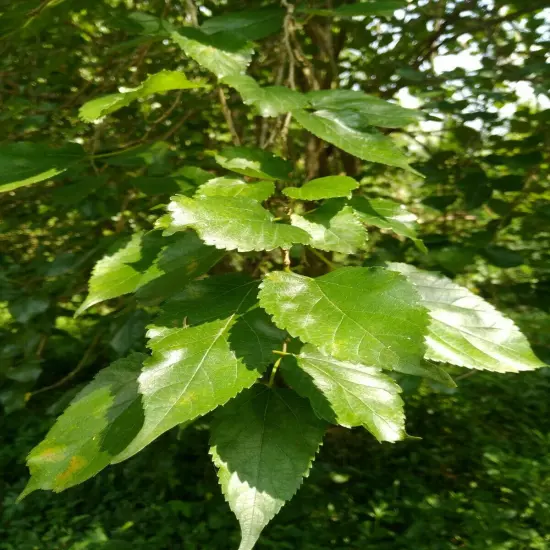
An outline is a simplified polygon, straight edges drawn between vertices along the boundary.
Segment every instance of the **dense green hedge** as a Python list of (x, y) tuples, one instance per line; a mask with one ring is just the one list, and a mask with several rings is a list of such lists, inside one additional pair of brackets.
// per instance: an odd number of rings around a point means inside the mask
[[(546, 549), (550, 543), (550, 510), (547, 496), (550, 489), (550, 383), (549, 368), (519, 377), (478, 374), (461, 382), (459, 392), (448, 394), (422, 388), (422, 396), (408, 396), (409, 432), (424, 438), (421, 445), (412, 440), (394, 446), (380, 445), (358, 429), (351, 433), (338, 429), (330, 433), (307, 483), (273, 522), (259, 543), (258, 548), (318, 550), (326, 548), (368, 550), (444, 550), (448, 549), (497, 550)], [(234, 548), (239, 539), (236, 522), (219, 493), (214, 469), (201, 458), (207, 448), (207, 432), (201, 422), (181, 433), (170, 432), (133, 459), (101, 473), (97, 477), (60, 495), (46, 492), (35, 493), (16, 506), (15, 499), (27, 481), (23, 457), (52, 422), (49, 418), (30, 417), (27, 413), (17, 413), (2, 420), (0, 446), (0, 469), (6, 473), (0, 492), (3, 496), (3, 509), (0, 524), (0, 549), (5, 550), (146, 550), (199, 549), (218, 550)]]

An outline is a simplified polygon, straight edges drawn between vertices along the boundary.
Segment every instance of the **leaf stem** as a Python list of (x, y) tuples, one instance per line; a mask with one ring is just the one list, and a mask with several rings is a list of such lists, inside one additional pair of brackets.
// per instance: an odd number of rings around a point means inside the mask
[(273, 352), (281, 355), (274, 364), (272, 370), (270, 374), (269, 383), (269, 387), (273, 387), (275, 380), (276, 375), (284, 356), (293, 354), (287, 353), (287, 342), (284, 342), (282, 351), (275, 351)]
[(334, 270), (337, 269), (337, 266), (314, 248), (310, 248), (311, 252), (319, 259), (329, 267), (329, 268)]
[(39, 389), (33, 392), (28, 392), (25, 396), (25, 401), (29, 401), (33, 397), (37, 395), (60, 387), (73, 378), (81, 370), (86, 366), (89, 361), (94, 349), (98, 344), (102, 335), (102, 331), (98, 331), (76, 367), (64, 377), (52, 384)]

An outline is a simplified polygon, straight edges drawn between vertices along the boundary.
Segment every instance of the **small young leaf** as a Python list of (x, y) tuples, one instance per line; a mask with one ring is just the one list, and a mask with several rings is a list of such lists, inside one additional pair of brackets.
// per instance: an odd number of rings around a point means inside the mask
[(216, 161), (219, 165), (228, 170), (250, 177), (271, 180), (287, 180), (292, 170), (292, 164), (285, 160), (268, 152), (258, 148), (236, 147), (227, 147), (216, 155)]
[(204, 33), (209, 34), (226, 33), (234, 35), (244, 40), (259, 40), (277, 32), (281, 29), (285, 13), (285, 10), (279, 7), (274, 6), (264, 8), (243, 10), (212, 17), (208, 19), (202, 24), (201, 29)]
[(242, 98), (245, 104), (255, 106), (261, 116), (266, 117), (274, 117), (298, 109), (308, 108), (309, 103), (304, 95), (296, 91), (283, 86), (275, 86), (261, 87), (252, 77), (244, 75), (233, 75), (223, 79), (224, 82), (238, 91)]
[(150, 76), (136, 88), (132, 89), (127, 89), (116, 94), (112, 94), (95, 99), (86, 103), (80, 108), (79, 115), (82, 120), (88, 122), (93, 122), (126, 106), (138, 99), (144, 98), (157, 93), (162, 93), (172, 90), (188, 89), (205, 87), (206, 83), (199, 81), (189, 81), (182, 72), (174, 71), (162, 71)]
[(52, 178), (62, 173), (69, 167), (85, 158), (85, 153), (82, 147), (76, 144), (68, 144), (61, 148), (55, 149), (40, 143), (22, 142), (15, 142), (0, 146), (0, 193), (7, 192)]
[(406, 210), (404, 206), (387, 199), (367, 199), (364, 197), (354, 197), (349, 203), (355, 211), (359, 219), (366, 225), (372, 225), (381, 229), (388, 229), (393, 231), (397, 234), (411, 239), (421, 252), (427, 253), (427, 249), (424, 244), (417, 236), (415, 225), (417, 217), (413, 214)]
[(315, 110), (322, 110), (337, 111), (340, 117), (346, 119), (352, 127), (359, 129), (369, 126), (375, 126), (393, 128), (402, 127), (417, 121), (421, 115), (416, 111), (399, 106), (376, 97), (370, 96), (359, 91), (338, 89), (331, 90), (319, 90), (308, 92), (305, 96)]
[(137, 381), (145, 355), (136, 353), (112, 364), (98, 373), (94, 380), (87, 385), (72, 401), (70, 405), (58, 419), (43, 441), (30, 452), (27, 461), (32, 476), (20, 499), (38, 489), (52, 490), (58, 492), (83, 482), (96, 474), (108, 465), (113, 457), (123, 450), (138, 432), (143, 422), (143, 413)]
[(379, 369), (356, 363), (340, 361), (319, 352), (314, 346), (306, 345), (296, 358), (285, 358), (282, 365), (282, 371), (286, 381), (301, 395), (309, 399), (314, 410), (319, 417), (329, 422), (347, 427), (362, 426), (372, 433), (379, 441), (398, 441), (405, 437), (405, 418), (402, 399), (398, 396), (402, 389), (392, 378), (381, 373)]
[(349, 121), (340, 116), (338, 111), (320, 110), (311, 113), (301, 110), (296, 110), (292, 114), (299, 124), (307, 130), (318, 137), (363, 160), (399, 167), (417, 174), (415, 170), (410, 167), (406, 157), (390, 138), (382, 134), (374, 128), (359, 130), (349, 125)]
[(221, 196), (230, 197), (243, 197), (252, 199), (260, 202), (265, 200), (275, 193), (275, 184), (271, 181), (263, 181), (252, 183), (247, 183), (240, 179), (224, 177), (212, 179), (200, 186), (197, 190), (195, 197)]
[(353, 178), (346, 176), (328, 176), (308, 181), (301, 187), (288, 187), (283, 189), (283, 193), (289, 197), (296, 199), (311, 201), (339, 197), (351, 197), (352, 191), (359, 187), (358, 182)]
[(247, 367), (230, 348), (228, 339), (234, 316), (219, 320), (188, 328), (176, 328), (152, 327), (148, 334), (152, 356), (145, 361), (143, 370), (139, 378), (139, 390), (142, 396), (145, 419), (142, 428), (135, 438), (112, 462), (119, 462), (134, 455), (163, 433), (180, 423), (192, 420), (207, 413), (226, 402), (244, 389), (251, 386), (261, 374), (260, 370)]
[(187, 27), (169, 33), (172, 39), (185, 53), (200, 65), (213, 73), (219, 78), (243, 73), (251, 62), (253, 49), (241, 39), (228, 33), (224, 33), (209, 35), (199, 29)]
[(194, 200), (184, 196), (175, 196), (173, 201), (169, 204), (170, 218), (166, 230), (171, 233), (190, 227), (194, 228), (206, 244), (227, 250), (237, 250), (241, 252), (256, 250), (271, 250), (275, 248), (289, 248), (296, 243), (307, 244), (310, 236), (304, 231), (290, 225), (274, 223), (272, 215), (255, 200), (239, 197), (200, 197)]
[(238, 550), (252, 550), (263, 529), (288, 500), (292, 498), (307, 475), (323, 438), (325, 424), (315, 416), (307, 400), (301, 398), (289, 389), (271, 389), (261, 385), (256, 385), (233, 400), (217, 413), (211, 434), (211, 454), (218, 471), (219, 481), (227, 502), (239, 521), (241, 529), (241, 543)]
[(517, 372), (536, 369), (545, 365), (533, 354), (527, 340), (512, 321), (499, 312), (481, 298), (443, 276), (420, 270), (407, 264), (393, 263), (388, 267), (405, 275), (416, 288), (429, 312), (431, 319), (426, 338), (427, 349), (426, 358), (436, 361), (449, 363), (468, 368), (501, 372)]
[(381, 268), (346, 267), (314, 279), (292, 273), (278, 271), (269, 273), (261, 285), (260, 304), (273, 318), (276, 325), (287, 330), (291, 335), (318, 347), (322, 353), (344, 361), (358, 362), (365, 365), (407, 373), (419, 365), (425, 350), (423, 341), (427, 330), (428, 318), (427, 311), (420, 303), (420, 298), (413, 285), (402, 276), (394, 277), (395, 273)]
[(340, 209), (340, 204), (332, 201), (328, 201), (316, 210), (303, 216), (291, 214), (291, 224), (307, 232), (310, 236), (310, 246), (323, 250), (339, 252), (345, 254), (354, 254), (365, 245), (367, 238), (367, 232), (356, 216), (352, 208), (346, 206)]

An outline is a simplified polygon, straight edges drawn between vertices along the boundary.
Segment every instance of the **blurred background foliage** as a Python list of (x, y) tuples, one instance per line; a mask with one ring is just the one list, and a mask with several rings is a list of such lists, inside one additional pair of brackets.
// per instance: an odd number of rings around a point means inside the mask
[[(16, 549), (233, 548), (237, 540), (236, 524), (217, 489), (214, 470), (206, 457), (206, 418), (184, 431), (171, 431), (134, 458), (61, 495), (40, 493), (14, 505), (27, 477), (23, 459), (82, 384), (111, 361), (143, 346), (150, 311), (126, 296), (95, 307), (77, 320), (72, 315), (85, 296), (91, 267), (107, 250), (136, 229), (148, 229), (171, 193), (191, 191), (207, 172), (215, 173), (214, 149), (232, 141), (215, 90), (174, 92), (138, 101), (93, 126), (78, 120), (78, 107), (90, 99), (136, 85), (160, 69), (183, 70), (189, 78), (206, 77), (196, 64), (152, 29), (154, 15), (178, 26), (190, 23), (188, 3), (177, 0), (4, 0), (0, 5), (0, 181), (5, 147), (18, 140), (62, 146), (79, 143), (93, 159), (50, 181), (0, 195), (0, 470), (0, 549)], [(550, 129), (549, 71), (550, 13), (547, 0), (418, 0), (395, 12), (392, 18), (336, 19), (304, 15), (297, 18), (303, 58), (297, 74), (298, 88), (309, 89), (312, 72), (321, 87), (353, 88), (422, 109), (426, 120), (390, 134), (408, 151), (425, 179), (386, 166), (361, 163), (291, 125), (287, 153), (300, 167), (305, 178), (343, 171), (359, 179), (365, 196), (396, 199), (417, 216), (428, 254), (384, 231), (370, 230), (367, 263), (405, 260), (456, 279), (512, 317), (529, 337), (540, 358), (550, 362)], [(465, 374), (457, 368), (458, 390), (451, 391), (426, 382), (417, 388), (404, 379), (410, 433), (423, 438), (395, 445), (379, 445), (366, 433), (333, 429), (306, 484), (267, 530), (258, 548), (454, 549), (545, 549), (550, 547), (550, 377), (547, 369), (524, 375)], [(238, 134), (244, 145), (257, 145), (265, 137), (266, 122), (243, 104), (236, 92), (225, 90)], [(282, 44), (280, 32), (263, 37), (249, 71), (261, 84), (276, 83)], [(280, 257), (251, 253), (244, 258), (230, 255), (215, 269), (251, 271), (282, 262)], [(196, 1), (200, 23), (215, 15), (253, 7), (246, 0)], [(310, 0), (306, 6), (320, 8), (347, 3)], [(254, 7), (274, 4), (255, 0)]]

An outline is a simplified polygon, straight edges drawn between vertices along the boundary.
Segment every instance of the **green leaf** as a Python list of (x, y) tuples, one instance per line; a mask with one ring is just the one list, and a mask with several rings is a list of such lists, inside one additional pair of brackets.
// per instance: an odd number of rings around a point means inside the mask
[(107, 95), (87, 102), (80, 108), (79, 115), (82, 120), (86, 122), (93, 122), (122, 108), (127, 106), (137, 99), (142, 99), (157, 93), (162, 93), (173, 90), (201, 88), (207, 85), (201, 81), (189, 81), (182, 72), (174, 71), (162, 71), (150, 76), (136, 88), (128, 89), (121, 89), (120, 93)]
[(278, 7), (266, 7), (268, 8), (250, 9), (229, 13), (209, 18), (202, 24), (201, 29), (205, 34), (230, 33), (244, 40), (258, 40), (280, 31), (284, 20), (285, 10)]
[(283, 189), (283, 193), (289, 197), (296, 199), (312, 201), (323, 199), (339, 197), (351, 197), (352, 191), (359, 187), (358, 182), (353, 178), (346, 176), (328, 176), (311, 180), (307, 182), (301, 187), (288, 187)]
[(76, 144), (68, 144), (61, 148), (55, 149), (41, 143), (21, 142), (15, 142), (0, 146), (0, 193), (11, 191), (19, 188), (50, 179), (62, 173), (71, 166), (85, 158), (85, 153), (82, 147)]
[(227, 76), (222, 81), (237, 90), (241, 96), (245, 104), (254, 106), (262, 117), (274, 117), (298, 109), (308, 108), (309, 103), (304, 95), (296, 91), (283, 86), (275, 86), (261, 87), (252, 77), (244, 75)]
[(342, 5), (335, 9), (334, 12), (338, 17), (373, 16), (378, 16), (391, 17), (396, 10), (404, 8), (407, 6), (406, 0), (373, 0), (375, 1), (360, 2), (358, 3)]
[(225, 169), (250, 177), (271, 180), (287, 180), (293, 168), (291, 163), (262, 149), (242, 147), (227, 147), (215, 156), (216, 162)]
[(405, 8), (407, 4), (405, 0), (374, 0), (370, 1), (342, 5), (335, 9), (303, 8), (299, 8), (298, 11), (309, 14), (328, 17), (349, 18), (360, 16), (380, 16), (388, 18), (393, 16), (394, 12), (399, 9)]
[(209, 35), (198, 29), (187, 27), (170, 33), (172, 39), (185, 53), (200, 65), (213, 73), (219, 78), (244, 73), (252, 59), (253, 49), (247, 44), (237, 37), (226, 33)]
[(274, 326), (267, 314), (258, 307), (257, 295), (259, 282), (241, 274), (226, 274), (196, 281), (190, 284), (180, 293), (172, 297), (163, 304), (160, 315), (154, 321), (155, 326), (174, 327), (181, 327), (184, 322), (193, 326), (219, 319), (226, 319), (235, 315), (235, 321), (229, 332), (229, 340), (230, 346), (237, 356), (242, 359), (246, 365), (262, 370), (274, 361), (273, 349), (281, 349), (285, 333)]
[(150, 265), (159, 249), (151, 242), (151, 248), (144, 247), (144, 234), (140, 232), (135, 234), (129, 239), (125, 239), (116, 243), (108, 254), (98, 261), (94, 268), (90, 279), (88, 296), (78, 309), (76, 315), (80, 314), (93, 305), (109, 299), (133, 292), (138, 288), (143, 272), (131, 265), (140, 261), (147, 254), (146, 264)]
[(489, 245), (483, 250), (483, 254), (490, 264), (494, 265), (501, 268), (509, 268), (516, 267), (525, 263), (523, 256), (520, 252), (498, 245)]
[(425, 350), (423, 340), (427, 330), (428, 318), (426, 309), (419, 303), (420, 297), (412, 284), (403, 277), (382, 268), (345, 267), (314, 279), (292, 273), (282, 272), (271, 272), (265, 278), (260, 290), (260, 305), (272, 316), (276, 325), (287, 330), (291, 335), (318, 347), (322, 353), (344, 361), (358, 362), (365, 365), (408, 373), (419, 365)]
[(410, 167), (407, 158), (389, 137), (382, 134), (374, 128), (359, 130), (349, 125), (349, 120), (344, 119), (338, 111), (320, 110), (311, 113), (301, 110), (296, 110), (292, 114), (299, 124), (307, 130), (318, 137), (363, 160), (399, 167), (417, 174), (415, 170)]
[(356, 363), (340, 361), (319, 352), (314, 346), (306, 345), (298, 356), (285, 358), (282, 364), (282, 370), (285, 380), (301, 395), (309, 399), (314, 410), (319, 417), (329, 422), (347, 427), (362, 426), (372, 433), (379, 441), (396, 441), (406, 438), (404, 405), (399, 395), (401, 388), (392, 378), (381, 373), (379, 369)]
[(391, 230), (397, 234), (411, 239), (420, 251), (426, 253), (428, 252), (424, 244), (417, 236), (415, 227), (417, 218), (414, 214), (406, 210), (405, 206), (387, 199), (367, 199), (364, 197), (354, 197), (349, 203), (355, 211), (359, 219), (366, 225), (372, 225), (381, 229), (387, 229)]
[(21, 297), (9, 302), (8, 308), (10, 313), (17, 322), (23, 324), (27, 324), (31, 319), (44, 312), (49, 308), (50, 303), (47, 298), (38, 296), (23, 296)]
[(255, 200), (239, 197), (201, 197), (194, 199), (179, 195), (167, 206), (171, 216), (166, 230), (171, 233), (190, 227), (194, 228), (205, 243), (220, 249), (231, 250), (237, 250), (241, 252), (256, 250), (271, 250), (275, 248), (289, 248), (296, 243), (306, 244), (309, 240), (309, 235), (301, 229), (289, 225), (274, 223), (272, 215)]
[(362, 224), (357, 218), (353, 209), (346, 206), (340, 209), (339, 201), (329, 201), (314, 211), (303, 216), (291, 214), (291, 224), (307, 232), (310, 236), (310, 246), (323, 250), (339, 252), (345, 254), (355, 254), (357, 250), (363, 248), (367, 240), (367, 232)]
[(140, 300), (164, 299), (179, 291), (191, 281), (207, 272), (224, 256), (223, 252), (213, 247), (206, 246), (198, 236), (191, 231), (168, 239), (163, 236), (163, 241), (167, 242), (151, 266), (143, 275), (136, 290), (136, 297)]
[(143, 414), (137, 381), (145, 355), (136, 353), (112, 364), (98, 373), (93, 381), (78, 393), (64, 413), (60, 416), (43, 441), (30, 452), (27, 461), (31, 474), (31, 479), (20, 497), (21, 498), (38, 489), (52, 490), (58, 492), (83, 482), (96, 474), (108, 465), (113, 457), (123, 450), (138, 432), (143, 421)]
[(260, 370), (248, 366), (230, 349), (229, 332), (235, 320), (233, 315), (226, 319), (218, 320), (187, 328), (175, 328), (153, 327), (148, 331), (149, 345), (153, 355), (145, 361), (143, 370), (139, 378), (139, 390), (143, 400), (144, 420), (142, 428), (135, 438), (112, 462), (119, 462), (133, 456), (160, 435), (178, 424), (192, 420), (207, 413), (226, 402), (244, 389), (251, 386), (261, 374)]
[(533, 354), (527, 340), (512, 321), (499, 312), (478, 296), (441, 275), (420, 270), (407, 264), (391, 263), (389, 268), (402, 273), (416, 288), (429, 312), (431, 319), (426, 338), (427, 349), (426, 358), (432, 360), (469, 368), (499, 372), (517, 372), (536, 369), (545, 365)]
[(392, 128), (402, 127), (415, 122), (421, 117), (420, 113), (363, 93), (359, 91), (338, 89), (331, 90), (319, 90), (308, 92), (305, 96), (315, 110), (322, 110), (337, 111), (340, 118), (345, 119), (350, 126), (359, 130), (369, 126), (376, 126)]
[(218, 177), (210, 180), (198, 187), (195, 197), (221, 196), (230, 197), (243, 197), (256, 200), (260, 202), (265, 200), (275, 193), (275, 187), (273, 181), (262, 181), (254, 183), (247, 183), (240, 179), (224, 177)]
[(287, 389), (271, 389), (261, 385), (257, 385), (240, 395), (218, 412), (211, 433), (211, 454), (218, 471), (219, 481), (226, 500), (239, 521), (241, 529), (241, 543), (238, 550), (252, 550), (262, 530), (279, 511), (286, 502), (292, 498), (309, 472), (313, 460), (322, 441), (325, 424), (315, 416), (308, 402)]
[(119, 243), (95, 265), (90, 279), (88, 296), (75, 314), (79, 315), (94, 304), (126, 294), (138, 291), (137, 297), (144, 300), (163, 298), (179, 290), (190, 281), (209, 270), (223, 255), (218, 249), (206, 246), (193, 232), (167, 239), (155, 231), (146, 234), (139, 232)]

